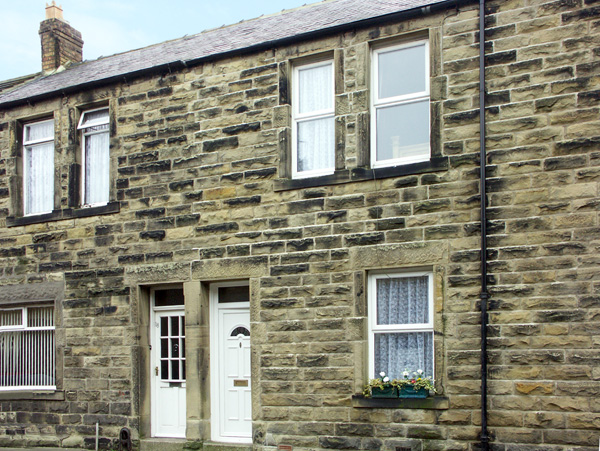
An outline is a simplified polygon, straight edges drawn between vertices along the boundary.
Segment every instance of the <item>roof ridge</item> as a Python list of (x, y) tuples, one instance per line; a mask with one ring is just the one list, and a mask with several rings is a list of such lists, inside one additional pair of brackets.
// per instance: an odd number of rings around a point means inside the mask
[(433, 5), (443, 8), (474, 0), (324, 0), (312, 3), (228, 25), (206, 30), (193, 35), (188, 35), (148, 46), (81, 62), (57, 72), (19, 85), (14, 89), (0, 93), (0, 108), (33, 100), (37, 100), (124, 78), (132, 74), (136, 76), (153, 70), (170, 70), (174, 65), (183, 67), (189, 63), (194, 64), (203, 60), (268, 45), (278, 45), (295, 38), (326, 33), (393, 14), (399, 14), (420, 9), (424, 13), (428, 13)]

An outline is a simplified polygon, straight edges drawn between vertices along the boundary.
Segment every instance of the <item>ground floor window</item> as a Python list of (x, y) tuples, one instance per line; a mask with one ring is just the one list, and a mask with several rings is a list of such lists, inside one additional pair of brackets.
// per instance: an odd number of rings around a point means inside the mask
[(54, 307), (50, 305), (36, 305), (36, 306), (0, 308), (0, 390), (51, 389), (56, 389), (55, 376), (55, 336)]
[(369, 377), (375, 378), (383, 371), (391, 378), (401, 378), (404, 371), (411, 372), (421, 370), (428, 376), (434, 376), (433, 327), (433, 276), (431, 272), (374, 272), (369, 275), (368, 283), (369, 315), (369, 344), (370, 366)]

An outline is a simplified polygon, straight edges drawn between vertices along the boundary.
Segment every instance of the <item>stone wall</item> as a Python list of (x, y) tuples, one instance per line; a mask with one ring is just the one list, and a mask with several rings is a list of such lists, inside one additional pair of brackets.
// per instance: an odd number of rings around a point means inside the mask
[[(478, 5), (468, 2), (460, 8), (355, 30), (283, 47), (203, 63), (180, 72), (149, 76), (0, 112), (0, 284), (7, 294), (41, 283), (63, 283), (61, 334), (56, 338), (64, 356), (55, 399), (24, 399), (0, 392), (0, 444), (9, 445), (54, 444), (93, 447), (96, 421), (100, 423), (102, 444), (107, 446), (123, 426), (131, 427), (135, 438), (148, 436), (147, 289), (157, 283), (176, 283), (185, 286), (188, 342), (188, 440), (209, 439), (206, 289), (211, 281), (249, 279), (251, 291), (254, 437), (255, 449), (272, 449), (281, 443), (299, 449), (474, 449), (480, 432), (479, 218)], [(489, 0), (486, 36), (490, 259), (490, 429), (496, 449), (595, 449), (600, 415), (598, 374), (598, 161), (598, 8), (592, 0)], [(361, 408), (351, 399), (368, 379), (366, 278), (370, 270), (427, 268), (434, 272), (436, 386), (439, 402), (426, 408)], [(431, 48), (432, 149), (438, 165), (406, 167), (377, 178), (362, 168), (368, 146), (369, 45), (389, 39), (428, 35)], [(337, 166), (351, 174), (301, 184), (287, 180), (290, 115), (288, 84), (291, 60), (331, 52), (341, 70), (336, 79), (336, 135), (343, 151)], [(63, 216), (27, 225), (14, 218), (19, 198), (19, 121), (54, 114), (57, 197)], [(111, 118), (112, 208), (91, 215), (74, 208), (73, 189), (80, 142), (75, 128), (82, 107), (109, 105)]]

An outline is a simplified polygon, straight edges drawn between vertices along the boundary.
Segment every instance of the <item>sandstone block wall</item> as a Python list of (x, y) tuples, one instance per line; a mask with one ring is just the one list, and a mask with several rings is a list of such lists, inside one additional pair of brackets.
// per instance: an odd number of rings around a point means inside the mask
[[(250, 279), (253, 376), (254, 448), (268, 450), (281, 444), (300, 449), (476, 449), (480, 430), (479, 217), (478, 9), (472, 1), (459, 8), (354, 30), (278, 48), (207, 62), (180, 72), (145, 77), (0, 112), (0, 294), (43, 283), (63, 283), (65, 293), (57, 300), (63, 319), (57, 339), (62, 353), (58, 392), (36, 400), (0, 393), (0, 445), (49, 444), (92, 447), (97, 421), (106, 447), (124, 425), (131, 428), (136, 439), (148, 435), (147, 290), (156, 282), (185, 285), (189, 360), (188, 407), (188, 440), (208, 440), (209, 426), (206, 290), (211, 281)], [(486, 21), (488, 188), (490, 287), (489, 423), (495, 449), (596, 449), (600, 417), (598, 276), (599, 52), (600, 9), (593, 0), (489, 0)], [(427, 268), (434, 272), (436, 384), (440, 401), (426, 408), (360, 408), (352, 401), (368, 377), (366, 282), (369, 270)], [(363, 168), (368, 148), (369, 46), (386, 39), (426, 35), (431, 45), (432, 164), (374, 178)], [(328, 52), (334, 56), (336, 67), (336, 132), (342, 151), (336, 165), (351, 174), (303, 185), (287, 180), (290, 116), (288, 84), (290, 65), (298, 58)], [(19, 121), (54, 115), (57, 201), (62, 217), (23, 225), (14, 219), (19, 197)], [(78, 213), (72, 196), (79, 149), (76, 127), (81, 108), (102, 105), (111, 108), (112, 207), (92, 214)]]

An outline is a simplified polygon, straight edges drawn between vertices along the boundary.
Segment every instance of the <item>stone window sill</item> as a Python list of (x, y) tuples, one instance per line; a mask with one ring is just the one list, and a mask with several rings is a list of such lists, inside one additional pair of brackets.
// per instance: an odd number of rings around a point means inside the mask
[(363, 395), (352, 395), (352, 407), (357, 408), (377, 408), (400, 409), (414, 409), (437, 410), (445, 410), (449, 409), (449, 401), (447, 397), (437, 396), (419, 399), (415, 398), (368, 398)]
[(435, 157), (427, 161), (416, 163), (398, 166), (375, 168), (356, 168), (349, 170), (348, 169), (336, 171), (332, 174), (323, 176), (300, 179), (280, 179), (274, 181), (274, 191), (281, 191), (347, 183), (380, 179), (448, 170), (449, 161), (447, 157)]
[(61, 390), (51, 391), (22, 390), (24, 391), (0, 391), (0, 401), (7, 400), (44, 400), (65, 401), (65, 392)]
[(93, 207), (78, 208), (74, 209), (70, 208), (59, 210), (55, 210), (50, 213), (45, 214), (19, 217), (7, 217), (6, 224), (9, 227), (21, 226), (39, 223), (56, 221), (68, 219), (87, 217), (117, 213), (120, 211), (120, 202), (111, 202), (105, 205)]

